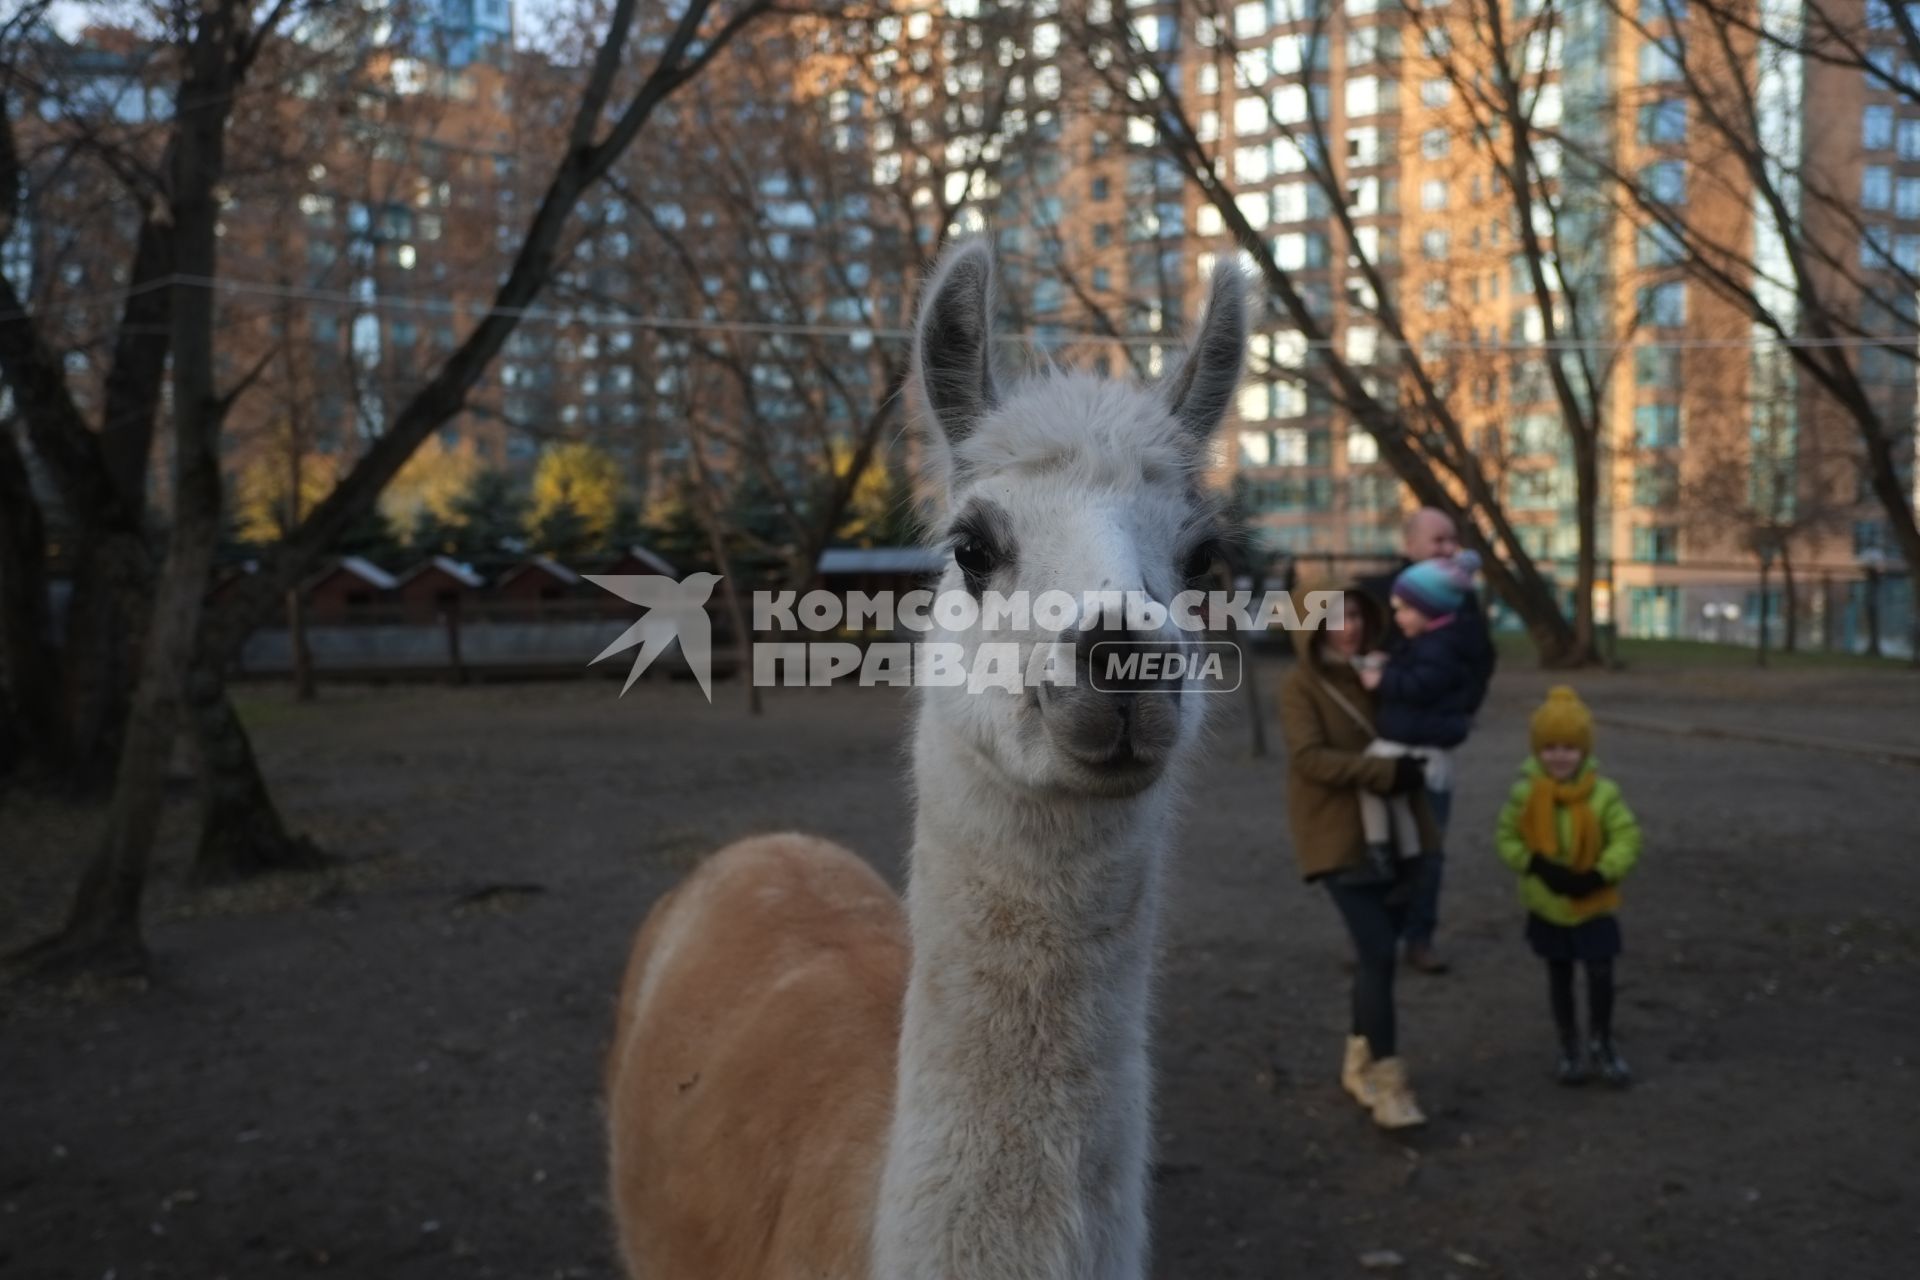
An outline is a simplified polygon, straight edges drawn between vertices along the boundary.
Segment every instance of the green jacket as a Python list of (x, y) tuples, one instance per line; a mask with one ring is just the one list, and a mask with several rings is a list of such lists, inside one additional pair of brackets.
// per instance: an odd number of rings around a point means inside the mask
[[(1500, 814), (1496, 834), (1496, 848), (1500, 859), (1520, 876), (1520, 894), (1528, 911), (1552, 923), (1570, 926), (1608, 911), (1577, 910), (1574, 901), (1553, 892), (1537, 878), (1525, 873), (1532, 854), (1518, 828), (1536, 779), (1545, 773), (1536, 756), (1528, 756)], [(1617, 886), (1638, 862), (1643, 836), (1616, 783), (1603, 777), (1597, 780), (1589, 802), (1600, 825), (1602, 846), (1595, 868), (1610, 885)], [(1555, 814), (1560, 847), (1546, 858), (1566, 862), (1571, 839), (1571, 811), (1563, 807)], [(1599, 769), (1591, 755), (1583, 762), (1581, 776)]]

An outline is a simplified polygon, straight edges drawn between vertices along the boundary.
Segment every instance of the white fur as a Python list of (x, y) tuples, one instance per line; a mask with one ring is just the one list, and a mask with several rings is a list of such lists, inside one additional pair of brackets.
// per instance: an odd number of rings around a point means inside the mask
[[(1131, 1280), (1147, 1272), (1151, 1104), (1148, 1021), (1161, 882), (1184, 765), (1201, 730), (1207, 699), (1194, 691), (1142, 695), (1172, 699), (1177, 729), (1157, 774), (1130, 795), (1103, 791), (1053, 738), (1029, 692), (931, 688), (923, 690), (912, 751), (918, 808), (907, 899), (913, 954), (901, 1041), (896, 1105), (875, 1229), (873, 1277), (889, 1280)], [(943, 511), (957, 514), (978, 498), (992, 502), (1011, 524), (1017, 564), (993, 588), (1008, 591), (1142, 590), (1166, 602), (1182, 587), (1180, 560), (1193, 528), (1210, 514), (1192, 479), (1200, 444), (1156, 388), (1055, 371), (1008, 389), (956, 442), (932, 441), (947, 489)], [(1006, 637), (975, 631), (934, 636), (972, 646)], [(1022, 658), (1060, 639), (1034, 631), (1023, 636)], [(941, 590), (963, 589), (960, 569), (949, 566)]]
[[(933, 686), (922, 691), (912, 745), (917, 810), (903, 931), (898, 902), (862, 861), (824, 842), (791, 835), (744, 840), (715, 855), (655, 907), (635, 942), (609, 1074), (612, 1199), (628, 1274), (654, 1280), (695, 1274), (725, 1280), (819, 1277), (882, 1280), (1140, 1280), (1147, 1272), (1151, 1089), (1147, 1032), (1161, 887), (1180, 789), (1210, 699), (1188, 687), (1114, 694)], [(1196, 461), (1237, 377), (1246, 321), (1237, 278), (1217, 281), (1197, 354), (1163, 386), (1146, 387), (1055, 371), (1003, 389), (988, 367), (991, 261), (978, 243), (949, 252), (926, 293), (914, 356), (918, 389), (928, 408), (927, 459), (947, 521), (991, 504), (993, 533), (1013, 546), (990, 569), (997, 592), (1143, 591), (1166, 603), (1183, 587), (1184, 564), (1211, 515), (1193, 480)], [(979, 626), (929, 637), (963, 646), (1016, 640), (1024, 669), (1034, 654), (1076, 653), (1077, 630), (984, 634)], [(941, 587), (966, 587), (956, 563)]]

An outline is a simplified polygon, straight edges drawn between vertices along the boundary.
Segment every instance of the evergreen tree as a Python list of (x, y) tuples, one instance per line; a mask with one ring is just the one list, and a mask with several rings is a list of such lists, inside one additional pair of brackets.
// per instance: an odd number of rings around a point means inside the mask
[(397, 570), (408, 560), (407, 550), (385, 517), (376, 510), (368, 510), (357, 518), (343, 532), (334, 547), (335, 554), (361, 556), (384, 569)]
[(476, 476), (470, 488), (456, 503), (455, 514), (459, 529), (457, 549), (461, 556), (483, 561), (497, 561), (511, 557), (524, 547), (527, 531), (525, 526), (526, 500), (506, 473), (488, 469)]
[(533, 541), (536, 548), (543, 553), (563, 561), (577, 558), (593, 550), (594, 538), (587, 519), (569, 499), (562, 498), (550, 504), (533, 531)]

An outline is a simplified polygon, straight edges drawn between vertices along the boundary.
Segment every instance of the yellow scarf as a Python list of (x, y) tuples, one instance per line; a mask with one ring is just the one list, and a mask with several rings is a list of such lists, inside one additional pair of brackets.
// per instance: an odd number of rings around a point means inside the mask
[[(1594, 868), (1602, 849), (1602, 832), (1590, 802), (1598, 777), (1597, 770), (1590, 769), (1571, 782), (1562, 783), (1543, 773), (1535, 778), (1518, 827), (1530, 850), (1552, 860), (1564, 862), (1574, 872), (1585, 872)], [(1576, 910), (1582, 919), (1618, 907), (1618, 890), (1610, 886), (1576, 901)], [(1570, 809), (1571, 846), (1562, 857), (1556, 813), (1561, 806)]]

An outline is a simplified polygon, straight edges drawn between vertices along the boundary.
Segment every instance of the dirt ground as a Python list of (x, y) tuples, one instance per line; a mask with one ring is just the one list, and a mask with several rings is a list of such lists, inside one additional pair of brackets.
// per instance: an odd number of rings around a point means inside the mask
[[(1379, 1135), (1336, 1087), (1346, 999), (1342, 939), (1331, 906), (1297, 879), (1283, 831), (1283, 758), (1251, 759), (1239, 706), (1227, 708), (1196, 790), (1175, 872), (1159, 1012), (1155, 1275), (1183, 1280), (1363, 1274), (1362, 1255), (1391, 1249), (1412, 1277), (1907, 1277), (1920, 1253), (1920, 857), (1920, 769), (1839, 750), (1859, 741), (1920, 753), (1920, 678), (1906, 674), (1690, 672), (1585, 677), (1588, 700), (1639, 727), (1602, 726), (1599, 754), (1641, 817), (1650, 847), (1625, 896), (1620, 1038), (1641, 1079), (1629, 1094), (1560, 1090), (1547, 1080), (1552, 1043), (1542, 971), (1523, 947), (1513, 882), (1491, 855), (1489, 831), (1545, 680), (1531, 671), (1503, 675), (1463, 764), (1441, 938), (1456, 971), (1402, 982), (1402, 1041), (1433, 1123), (1407, 1141)], [(629, 934), (655, 896), (707, 849), (753, 830), (801, 827), (848, 843), (896, 878), (909, 824), (900, 744), (909, 703), (887, 690), (775, 691), (756, 722), (727, 683), (709, 708), (691, 686), (645, 682), (623, 700), (600, 681), (474, 688), (325, 689), (318, 705), (295, 707), (273, 686), (248, 690), (265, 765), (294, 822), (350, 861), (340, 871), (222, 893), (188, 894), (176, 878), (192, 814), (184, 786), (173, 805), (149, 934), (157, 969), (150, 990), (10, 998), (0, 1018), (0, 1274), (46, 1280), (335, 1275), (367, 1279), (612, 1277), (598, 1092), (612, 999)], [(0, 798), (0, 945), (14, 945), (50, 919), (94, 817), (17, 795)], [(1716, 725), (1823, 739), (1793, 747), (1672, 732)]]

